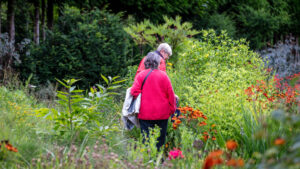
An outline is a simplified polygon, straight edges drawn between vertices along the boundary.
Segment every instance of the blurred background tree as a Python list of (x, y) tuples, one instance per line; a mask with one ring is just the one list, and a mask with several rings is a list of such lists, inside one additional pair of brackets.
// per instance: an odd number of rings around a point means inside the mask
[[(300, 4), (299, 0), (185, 0), (176, 0), (172, 1), (160, 0), (153, 0), (149, 1), (143, 0), (136, 1), (130, 0), (126, 1), (116, 0), (7, 0), (0, 0), (0, 34), (7, 32), (9, 41), (14, 47), (14, 52), (2, 52), (8, 55), (0, 58), (1, 62), (0, 71), (8, 67), (15, 67), (17, 71), (21, 72), (23, 80), (29, 77), (30, 72), (35, 74), (36, 83), (43, 83), (47, 77), (41, 78), (39, 73), (42, 65), (47, 64), (59, 65), (72, 63), (68, 61), (64, 63), (50, 63), (50, 61), (58, 61), (68, 55), (76, 58), (80, 62), (86, 62), (82, 59), (91, 54), (99, 60), (100, 52), (93, 52), (97, 49), (108, 53), (101, 55), (102, 59), (99, 65), (112, 64), (104, 60), (110, 60), (118, 54), (117, 60), (128, 65), (137, 65), (141, 57), (156, 47), (157, 43), (164, 41), (171, 43), (169, 38), (176, 38), (183, 33), (168, 24), (167, 20), (177, 22), (176, 16), (180, 17), (180, 23), (189, 23), (189, 29), (197, 31), (213, 28), (219, 35), (224, 29), (228, 36), (234, 39), (245, 38), (250, 44), (251, 48), (258, 51), (270, 47), (279, 42), (284, 42), (287, 35), (295, 37), (295, 43), (298, 43), (300, 20)], [(145, 20), (152, 24), (151, 30), (161, 35), (158, 39), (137, 43), (132, 34), (124, 32), (121, 28), (140, 24)], [(126, 74), (127, 66), (122, 66), (119, 70), (99, 68), (95, 73), (112, 74)], [(116, 43), (126, 45), (122, 47), (117, 45), (116, 49), (108, 50), (104, 44), (109, 44), (113, 46), (112, 39)], [(21, 65), (14, 60), (13, 53), (20, 53)], [(55, 71), (51, 69), (49, 73), (55, 76), (64, 77), (63, 73), (58, 76), (57, 72), (63, 72), (59, 69)], [(86, 51), (85, 46), (91, 49), (91, 53), (73, 52), (80, 49)], [(79, 78), (82, 74), (71, 71), (74, 78)], [(177, 44), (172, 44), (175, 52), (180, 43), (170, 40)], [(29, 45), (24, 46), (24, 39), (32, 41)], [(4, 44), (2, 42), (0, 51), (7, 51)], [(76, 38), (83, 40), (78, 44), (74, 43)], [(201, 34), (193, 37), (201, 39)], [(41, 60), (49, 57), (48, 62)], [(97, 43), (93, 49), (91, 43)], [(95, 36), (98, 31), (102, 36)], [(91, 81), (95, 81), (88, 77), (84, 77)], [(166, 33), (163, 29), (172, 31)], [(20, 51), (20, 44), (24, 50)], [(65, 54), (57, 52), (63, 50)], [(108, 18), (117, 18), (109, 21)], [(168, 34), (169, 39), (163, 34)], [(55, 56), (51, 51), (56, 52)], [(50, 80), (54, 80), (51, 75)]]

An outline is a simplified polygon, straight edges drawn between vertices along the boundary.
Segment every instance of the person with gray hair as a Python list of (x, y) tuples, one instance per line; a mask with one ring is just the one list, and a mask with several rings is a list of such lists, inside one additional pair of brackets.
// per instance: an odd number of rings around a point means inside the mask
[(146, 57), (144, 63), (145, 69), (158, 69), (159, 63), (160, 65), (161, 58), (157, 53), (153, 52), (149, 52)]
[[(158, 47), (156, 51), (154, 52), (157, 53), (161, 58), (160, 64), (159, 66), (159, 70), (165, 71), (166, 73), (166, 63), (165, 63), (168, 58), (169, 60), (169, 58), (172, 54), (172, 49), (168, 43), (161, 43)], [(141, 61), (140, 63), (137, 71), (135, 77), (136, 78), (139, 73), (144, 70), (145, 70), (144, 62), (146, 57), (144, 57)]]
[(170, 116), (174, 113), (176, 109), (176, 105), (175, 96), (171, 82), (165, 71), (159, 70), (159, 66), (161, 62), (162, 58), (155, 52), (151, 52), (147, 54), (144, 62), (143, 62), (145, 69), (138, 74), (133, 84), (130, 92), (133, 97), (137, 97), (141, 93), (142, 93), (140, 109), (138, 115), (139, 122), (144, 142), (146, 136), (149, 137), (149, 130), (157, 125), (160, 129), (160, 135), (158, 138), (157, 149), (164, 145), (167, 132), (168, 120)]

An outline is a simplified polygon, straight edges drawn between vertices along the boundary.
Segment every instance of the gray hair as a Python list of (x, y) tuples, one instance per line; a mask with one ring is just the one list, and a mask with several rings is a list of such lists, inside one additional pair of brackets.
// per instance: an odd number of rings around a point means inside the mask
[(158, 46), (157, 51), (161, 52), (159, 51), (163, 50), (168, 54), (169, 54), (170, 57), (172, 54), (172, 50), (169, 44), (167, 43), (162, 43)]
[(159, 63), (160, 65), (161, 58), (157, 53), (153, 52), (149, 52), (146, 57), (144, 63), (146, 69), (150, 69), (148, 68), (154, 69), (158, 69)]

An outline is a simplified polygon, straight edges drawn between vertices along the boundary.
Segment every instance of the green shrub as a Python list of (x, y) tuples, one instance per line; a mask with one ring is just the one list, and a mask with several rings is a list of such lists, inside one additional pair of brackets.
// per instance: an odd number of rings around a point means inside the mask
[(217, 14), (210, 15), (208, 19), (208, 21), (207, 28), (216, 30), (216, 32), (221, 33), (222, 30), (225, 30), (231, 38), (235, 37), (236, 31), (235, 24), (233, 20), (228, 16), (224, 14), (220, 14), (216, 13)]
[(55, 26), (53, 31), (48, 33), (47, 39), (38, 46), (33, 46), (31, 49), (30, 54), (21, 58), (23, 63), (20, 65), (21, 75), (26, 80), (30, 73), (35, 73), (32, 80), (38, 84), (47, 82), (47, 80), (54, 82), (55, 78), (62, 79), (82, 79), (78, 84), (84, 87), (89, 87), (89, 85), (98, 83), (98, 78), (100, 74), (106, 75), (125, 75), (127, 66), (131, 64), (134, 60), (130, 38), (123, 29), (123, 24), (119, 15), (114, 15), (102, 10), (96, 9), (86, 13), (74, 8), (69, 8), (67, 7)]
[(267, 4), (262, 8), (257, 9), (247, 5), (238, 7), (239, 13), (236, 17), (237, 17), (237, 24), (241, 25), (240, 30), (240, 34), (252, 43), (249, 44), (254, 48), (261, 48), (266, 45), (267, 42), (273, 42), (273, 38), (285, 29), (282, 27), (287, 27), (290, 23), (290, 17), (284, 9), (287, 5), (284, 1), (283, 4), (275, 3), (279, 8), (275, 10), (276, 12), (272, 11), (271, 5)]
[(142, 22), (135, 25), (134, 24), (130, 25), (124, 29), (133, 39), (135, 43), (139, 46), (140, 50), (140, 54), (142, 55), (146, 54), (144, 49), (146, 45), (150, 46), (152, 49), (156, 49), (158, 44), (164, 42), (168, 43), (172, 48), (173, 55), (170, 59), (176, 64), (178, 56), (177, 58), (178, 53), (184, 50), (183, 46), (183, 42), (200, 32), (192, 29), (192, 24), (188, 22), (182, 22), (180, 16), (177, 16), (175, 19), (164, 16), (164, 24), (152, 24), (149, 20), (145, 20)]
[(257, 80), (261, 80), (265, 78), (263, 67), (263, 63), (256, 53), (250, 50), (247, 44), (244, 40), (232, 40), (223, 33), (219, 36), (212, 30), (207, 31), (203, 31), (203, 41), (187, 41), (185, 44), (185, 51), (180, 54), (177, 69), (169, 69), (168, 74), (172, 82), (175, 92), (180, 98), (181, 105), (188, 105), (197, 109), (198, 109), (208, 116), (209, 120), (215, 121), (216, 125), (221, 125), (222, 134), (232, 134), (228, 133), (233, 127), (233, 122), (241, 119), (241, 102), (246, 102), (244, 91), (249, 85), (254, 84)]

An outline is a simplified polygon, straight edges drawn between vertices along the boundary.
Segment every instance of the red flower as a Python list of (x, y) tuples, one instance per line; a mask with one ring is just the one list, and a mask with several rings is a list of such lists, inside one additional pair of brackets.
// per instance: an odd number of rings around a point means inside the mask
[(174, 148), (173, 150), (169, 152), (168, 158), (169, 160), (179, 158), (177, 157), (181, 158), (185, 158), (184, 157), (181, 150)]

